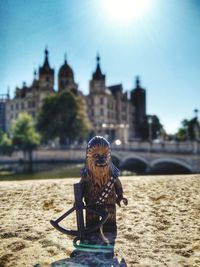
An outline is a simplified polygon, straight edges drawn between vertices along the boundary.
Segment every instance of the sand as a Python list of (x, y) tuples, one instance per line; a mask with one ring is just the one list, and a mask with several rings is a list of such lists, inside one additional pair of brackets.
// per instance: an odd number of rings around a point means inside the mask
[[(57, 231), (50, 225), (49, 220), (57, 218), (73, 205), (73, 184), (80, 180), (74, 179), (0, 182), (0, 267), (15, 267), (76, 266), (110, 266), (167, 267), (200, 267), (200, 175), (182, 175), (180, 176), (154, 176), (121, 177), (125, 195), (129, 201), (128, 207), (117, 208), (118, 235), (116, 240), (114, 257), (110, 259), (107, 255), (96, 256), (92, 253), (81, 253), (70, 259), (70, 255), (74, 250), (71, 238)], [(75, 228), (75, 216), (71, 215), (65, 222), (67, 228)]]

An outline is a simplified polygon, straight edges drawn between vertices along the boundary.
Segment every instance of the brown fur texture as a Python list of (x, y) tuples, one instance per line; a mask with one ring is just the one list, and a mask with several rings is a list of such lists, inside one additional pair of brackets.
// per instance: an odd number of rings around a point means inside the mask
[[(99, 206), (95, 204), (98, 200), (101, 195), (102, 191), (107, 185), (113, 176), (113, 164), (111, 160), (111, 154), (110, 147), (103, 145), (100, 143), (90, 147), (87, 149), (86, 162), (83, 174), (81, 178), (83, 197), (86, 204), (97, 210), (101, 211), (105, 211), (109, 213), (108, 219), (104, 225), (102, 230), (109, 232), (113, 232), (117, 230), (116, 221), (116, 203), (120, 204), (120, 201), (124, 199), (123, 196), (123, 191), (121, 183), (118, 177), (115, 177), (115, 181), (111, 191), (105, 201), (103, 205), (99, 205)], [(92, 212), (88, 211), (86, 213), (86, 226), (88, 227), (95, 224), (99, 222), (100, 219), (99, 216)], [(100, 167), (98, 163), (99, 158), (102, 159)]]
[[(89, 171), (90, 175), (88, 175), (88, 179), (90, 179), (92, 183), (96, 184), (99, 187), (101, 187), (108, 183), (110, 177), (111, 171), (111, 166), (110, 161), (111, 163), (110, 149), (107, 147), (102, 147), (97, 145), (87, 150), (87, 160), (86, 164)], [(95, 166), (95, 161), (94, 161), (96, 154), (105, 155), (107, 156), (107, 164), (104, 166), (106, 167), (99, 167)]]

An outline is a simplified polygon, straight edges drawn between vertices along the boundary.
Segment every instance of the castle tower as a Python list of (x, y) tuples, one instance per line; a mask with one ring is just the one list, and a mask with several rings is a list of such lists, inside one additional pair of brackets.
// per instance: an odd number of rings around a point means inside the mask
[(134, 126), (135, 124), (135, 136), (136, 138), (140, 138), (141, 136), (141, 127), (144, 122), (145, 122), (146, 112), (146, 91), (145, 89), (141, 87), (139, 77), (137, 76), (136, 78), (135, 87), (136, 88), (131, 91), (131, 102), (134, 107), (135, 113)]
[(58, 88), (59, 92), (70, 91), (77, 95), (78, 92), (78, 87), (74, 80), (74, 74), (72, 68), (68, 65), (66, 57), (66, 55), (65, 54), (64, 63), (60, 68), (58, 74)]
[(92, 80), (90, 82), (90, 86), (89, 84), (90, 89), (90, 93), (95, 93), (99, 92), (100, 93), (104, 91), (105, 91), (106, 87), (105, 82), (106, 78), (104, 74), (102, 74), (100, 66), (100, 57), (98, 53), (96, 59), (97, 63), (96, 70), (93, 74), (92, 76)]
[(49, 64), (48, 57), (49, 51), (48, 53), (47, 47), (44, 52), (45, 54), (45, 59), (42, 67), (39, 68), (39, 81), (40, 85), (42, 88), (53, 89), (54, 83), (54, 69), (51, 68)]

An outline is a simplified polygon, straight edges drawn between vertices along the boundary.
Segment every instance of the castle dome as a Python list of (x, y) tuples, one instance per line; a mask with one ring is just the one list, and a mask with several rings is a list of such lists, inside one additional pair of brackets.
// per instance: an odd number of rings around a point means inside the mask
[(60, 67), (58, 75), (60, 76), (58, 77), (63, 77), (70, 78), (74, 79), (74, 76), (72, 68), (68, 65), (66, 58), (65, 56), (64, 64)]

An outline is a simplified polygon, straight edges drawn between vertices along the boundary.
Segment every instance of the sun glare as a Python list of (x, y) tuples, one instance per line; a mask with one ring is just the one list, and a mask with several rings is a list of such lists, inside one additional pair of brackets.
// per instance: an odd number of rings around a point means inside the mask
[(122, 21), (132, 21), (142, 16), (150, 5), (150, 0), (102, 0), (104, 9), (110, 18), (114, 20)]

